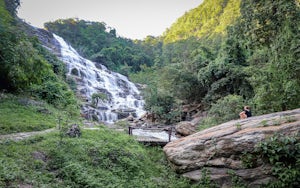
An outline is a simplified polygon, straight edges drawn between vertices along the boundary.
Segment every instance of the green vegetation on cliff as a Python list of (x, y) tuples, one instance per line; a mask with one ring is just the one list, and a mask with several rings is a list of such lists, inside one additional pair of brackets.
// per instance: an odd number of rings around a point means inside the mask
[(65, 72), (65, 65), (52, 54), (43, 48), (38, 40), (35, 38), (30, 37), (25, 34), (26, 33), (21, 26), (22, 23), (16, 18), (15, 11), (19, 4), (19, 1), (8, 1), (0, 0), (0, 16), (1, 14), (0, 24), (0, 91), (5, 92), (25, 95), (29, 97), (33, 97), (47, 101), (48, 103), (64, 109), (70, 109), (74, 114), (78, 113), (78, 104), (74, 94), (66, 83)]
[(211, 1), (205, 0), (202, 4), (186, 13), (175, 22), (163, 35), (165, 43), (175, 42), (179, 40), (187, 39), (193, 37), (201, 38), (202, 37), (213, 37), (217, 34), (223, 34), (226, 32), (226, 28), (230, 25), (233, 25), (237, 19), (240, 15), (240, 0), (215, 0)]

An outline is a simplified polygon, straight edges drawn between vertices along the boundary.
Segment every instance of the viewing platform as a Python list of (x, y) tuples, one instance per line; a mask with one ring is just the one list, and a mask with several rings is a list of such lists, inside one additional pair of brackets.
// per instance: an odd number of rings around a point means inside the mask
[(129, 127), (128, 130), (128, 134), (136, 137), (136, 140), (141, 143), (148, 146), (164, 146), (168, 143), (172, 141), (177, 139), (177, 137), (175, 137), (175, 131), (172, 130), (175, 128), (171, 127), (161, 127), (163, 128), (157, 127), (146, 128), (134, 127)]

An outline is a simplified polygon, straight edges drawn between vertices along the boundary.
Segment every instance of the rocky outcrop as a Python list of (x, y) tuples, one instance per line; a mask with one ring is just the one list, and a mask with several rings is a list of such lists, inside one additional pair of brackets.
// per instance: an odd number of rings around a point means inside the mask
[(37, 37), (43, 46), (44, 47), (52, 53), (57, 56), (60, 56), (60, 46), (56, 39), (54, 38), (52, 33), (44, 29), (35, 27), (28, 24), (22, 21), (19, 22), (20, 28), (22, 28), (25, 33), (32, 37)]
[(176, 133), (183, 136), (187, 136), (195, 133), (196, 132), (196, 128), (195, 125), (187, 121), (181, 121), (183, 122), (179, 122), (175, 127)]
[(293, 110), (253, 117), (241, 120), (235, 120), (207, 129), (169, 143), (163, 148), (169, 162), (176, 172), (186, 177), (196, 181), (201, 180), (201, 173), (204, 168), (209, 170), (211, 180), (218, 183), (222, 187), (231, 187), (231, 178), (228, 172), (232, 171), (247, 184), (251, 187), (256, 187), (273, 179), (270, 166), (257, 166), (254, 168), (245, 168), (241, 160), (241, 155), (245, 152), (250, 152), (254, 150), (256, 144), (277, 133), (289, 136), (299, 134), (300, 126), (300, 109)]
[(72, 124), (68, 130), (67, 130), (66, 134), (70, 137), (80, 137), (81, 135), (81, 131), (79, 125), (75, 124)]

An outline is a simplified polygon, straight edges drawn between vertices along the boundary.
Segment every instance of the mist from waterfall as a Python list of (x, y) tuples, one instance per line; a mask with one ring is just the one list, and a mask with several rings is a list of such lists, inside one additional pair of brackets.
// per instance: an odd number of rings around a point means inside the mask
[[(81, 110), (84, 115), (89, 119), (96, 116), (99, 121), (110, 123), (114, 122), (122, 117), (122, 113), (124, 116), (131, 114), (139, 117), (145, 113), (143, 109), (144, 101), (140, 95), (140, 93), (135, 84), (129, 81), (127, 77), (118, 73), (110, 71), (103, 65), (91, 61), (80, 56), (75, 49), (65, 42), (64, 39), (54, 34), (54, 38), (58, 41), (61, 47), (61, 55), (60, 59), (67, 65), (67, 76), (75, 80), (77, 87), (77, 94), (81, 97), (84, 102)], [(97, 104), (92, 104), (92, 94), (101, 94), (105, 96), (105, 99), (100, 99)]]

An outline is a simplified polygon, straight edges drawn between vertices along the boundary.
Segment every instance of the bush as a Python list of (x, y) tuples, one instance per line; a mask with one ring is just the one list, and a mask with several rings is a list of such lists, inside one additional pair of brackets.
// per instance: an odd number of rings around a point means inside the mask
[(60, 107), (64, 108), (68, 106), (74, 106), (71, 108), (76, 108), (77, 104), (77, 101), (74, 94), (72, 90), (70, 90), (67, 84), (61, 81), (55, 76), (50, 76), (52, 77), (47, 77), (42, 85), (33, 85), (31, 88), (31, 95), (35, 96), (41, 99), (46, 101), (50, 104), (52, 104), (58, 107)]
[(245, 102), (241, 96), (237, 95), (229, 95), (217, 101), (217, 102), (213, 104), (208, 112), (208, 117), (207, 117), (199, 124), (200, 128), (203, 127), (207, 128), (227, 121), (240, 118), (239, 117), (239, 113), (243, 110), (243, 106)]
[(274, 187), (278, 188), (293, 187), (300, 187), (300, 150), (299, 135), (293, 136), (286, 136), (278, 134), (273, 136), (266, 140), (258, 144), (255, 149), (253, 153), (244, 153), (242, 160), (244, 165), (248, 167), (252, 167), (252, 168), (257, 166), (257, 161), (262, 161), (263, 165), (267, 165), (267, 164), (272, 166), (272, 175), (277, 178), (277, 181), (271, 181), (263, 187)]
[(145, 109), (149, 111), (157, 116), (159, 120), (164, 120), (167, 124), (175, 121), (179, 118), (177, 118), (180, 114), (174, 109), (176, 109), (176, 105), (174, 97), (170, 96), (170, 95), (158, 92), (156, 88), (152, 87), (154, 88), (147, 88), (147, 90), (145, 93), (145, 100), (146, 102)]

